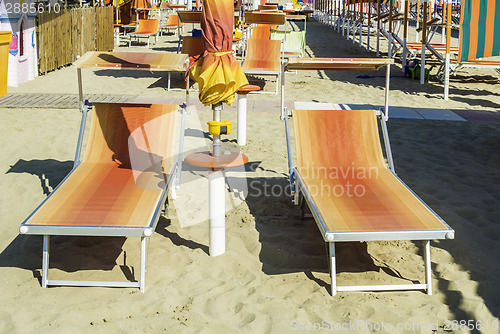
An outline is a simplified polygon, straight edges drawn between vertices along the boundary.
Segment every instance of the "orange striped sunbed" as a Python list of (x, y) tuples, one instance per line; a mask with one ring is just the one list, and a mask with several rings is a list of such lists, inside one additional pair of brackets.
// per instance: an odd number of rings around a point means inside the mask
[(132, 38), (134, 37), (137, 39), (143, 38), (147, 38), (147, 48), (149, 48), (149, 38), (153, 36), (156, 42), (158, 35), (159, 31), (159, 27), (160, 21), (155, 19), (148, 19), (144, 20), (139, 20), (138, 25), (135, 32), (128, 34), (129, 38), (129, 47), (133, 46), (132, 45)]
[[(120, 70), (124, 69), (129, 70), (164, 71), (168, 72), (167, 91), (171, 91), (171, 72), (180, 72), (185, 73), (189, 64), (188, 54), (165, 52), (110, 52), (88, 51), (74, 63), (77, 69), (78, 84), (80, 105), (80, 108), (83, 113), (84, 100), (82, 76), (82, 68), (107, 69), (111, 69)], [(182, 166), (182, 147), (179, 145), (179, 156), (178, 165)], [(177, 181), (179, 186), (180, 178), (180, 172), (181, 168), (179, 166)], [(188, 100), (186, 92), (186, 101)], [(184, 133), (184, 128), (181, 132)]]
[(80, 101), (83, 102), (83, 95), (81, 77), (81, 68), (98, 68), (137, 70), (162, 71), (168, 72), (167, 90), (170, 91), (171, 76), (170, 72), (185, 72), (189, 63), (188, 55), (169, 52), (111, 52), (89, 51), (82, 56), (74, 63), (77, 69), (79, 83)]
[(247, 40), (247, 47), (246, 56), (242, 66), (242, 68), (245, 74), (254, 75), (269, 75), (276, 76), (276, 95), (278, 91), (278, 78), (281, 72), (281, 63), (283, 59), (282, 48), (282, 40), (258, 39), (252, 39)]
[(290, 58), (284, 63), (281, 80), (282, 84), (281, 91), (281, 106), (282, 114), (281, 118), (285, 120), (285, 109), (283, 103), (285, 100), (285, 70), (293, 71), (294, 70), (331, 70), (336, 71), (340, 70), (345, 71), (374, 71), (386, 66), (385, 98), (384, 109), (385, 118), (388, 119), (389, 115), (389, 95), (390, 73), (390, 65), (394, 63), (394, 59), (380, 58), (303, 58)]
[[(302, 198), (309, 207), (324, 238), (328, 245), (330, 259), (331, 291), (333, 296), (339, 291), (427, 290), (428, 294), (432, 294), (430, 256), (430, 239), (454, 238), (454, 231), (397, 177), (394, 172), (385, 118), (375, 110), (292, 110), (295, 135), (297, 163), (291, 174), (291, 181), (294, 187), (296, 205)], [(376, 241), (379, 240), (425, 240), (425, 250), (426, 282), (422, 284), (351, 286), (337, 286), (336, 281), (335, 254), (334, 246), (336, 242), (356, 241)], [(378, 119), (383, 133), (389, 166), (386, 165), (380, 141)], [(288, 120), (286, 123), (288, 137)]]
[(260, 24), (281, 25), (285, 25), (285, 13), (263, 12), (245, 12), (244, 17), (246, 24)]
[[(83, 131), (86, 122), (83, 116), (74, 168), (61, 183), (35, 210), (20, 226), (20, 234), (43, 235), (42, 286), (57, 285), (131, 287), (138, 287), (144, 292), (145, 280), (146, 238), (152, 236), (160, 214), (164, 208), (168, 190), (173, 178), (177, 165), (172, 161), (177, 105), (103, 104), (94, 104), (86, 152), (82, 160), (79, 160), (79, 149), (82, 145)], [(141, 253), (140, 276), (137, 282), (65, 281), (48, 279), (49, 257), (49, 243), (51, 235), (141, 237)]]
[(267, 24), (258, 24), (258, 25), (252, 28), (251, 35), (251, 39), (270, 39), (271, 29), (271, 25)]
[(197, 59), (204, 53), (205, 49), (203, 43), (202, 37), (192, 37), (188, 36), (183, 38), (182, 43), (181, 54), (186, 54), (190, 57), (188, 58), (191, 66), (195, 61)]
[(180, 30), (183, 26), (184, 23), (182, 22), (177, 14), (169, 14), (168, 18), (166, 23), (161, 25), (161, 32), (163, 32), (163, 30), (167, 30), (167, 33), (170, 29), (174, 29), (175, 32), (176, 30), (180, 37)]
[(273, 4), (274, 5), (263, 4), (265, 5), (258, 5), (258, 11), (278, 11), (278, 6)]

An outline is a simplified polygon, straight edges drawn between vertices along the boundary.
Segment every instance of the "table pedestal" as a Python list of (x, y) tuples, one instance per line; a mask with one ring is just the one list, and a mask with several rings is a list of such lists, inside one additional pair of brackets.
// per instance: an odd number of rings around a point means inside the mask
[(225, 198), (226, 192), (225, 185), (224, 168), (243, 165), (248, 162), (248, 157), (240, 153), (226, 151), (222, 152), (221, 156), (214, 157), (211, 152), (201, 152), (190, 154), (185, 158), (185, 162), (194, 166), (207, 168), (209, 171), (208, 177), (209, 183), (209, 252), (210, 256), (217, 256), (225, 253)]
[(242, 146), (246, 146), (246, 134), (247, 112), (247, 94), (251, 92), (260, 90), (260, 87), (255, 85), (246, 85), (237, 91), (238, 98), (237, 111), (237, 141), (238, 145)]
[(217, 256), (223, 254), (225, 251), (225, 179), (223, 170), (215, 170), (209, 172), (208, 176), (209, 184), (209, 252), (210, 256)]

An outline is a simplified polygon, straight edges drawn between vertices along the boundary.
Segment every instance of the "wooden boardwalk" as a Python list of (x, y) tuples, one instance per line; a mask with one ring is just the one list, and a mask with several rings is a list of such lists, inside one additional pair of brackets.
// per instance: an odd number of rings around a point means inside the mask
[[(79, 99), (78, 94), (53, 94), (31, 93), (25, 94), (8, 94), (0, 98), (0, 108), (42, 108), (65, 109), (77, 109), (79, 106)], [(91, 102), (122, 103), (131, 103), (138, 97), (135, 95), (121, 95), (99, 94), (85, 94), (83, 97)]]

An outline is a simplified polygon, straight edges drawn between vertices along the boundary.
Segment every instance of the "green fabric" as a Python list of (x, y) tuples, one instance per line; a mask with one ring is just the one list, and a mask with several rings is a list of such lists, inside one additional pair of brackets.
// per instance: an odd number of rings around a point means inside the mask
[(305, 52), (305, 31), (291, 31), (286, 33), (286, 39), (285, 36), (285, 32), (279, 31), (271, 30), (271, 39), (276, 40), (284, 40), (284, 51), (289, 52), (300, 53), (300, 56), (303, 56)]
[[(460, 61), (464, 61), (469, 60), (500, 55), (500, 0), (495, 0), (494, 15), (494, 23), (492, 27), (487, 26), (487, 17), (489, 12), (490, 16), (493, 8), (488, 8), (488, 0), (462, 0), (461, 4), (462, 8), (460, 29), (461, 48), (459, 57)], [(486, 44), (489, 42), (485, 40), (487, 31), (493, 31), (493, 41), (489, 41), (492, 45), (492, 50), (491, 54), (486, 52)], [(473, 10), (472, 3), (478, 1), (479, 3), (479, 13), (477, 13), (478, 18), (478, 22), (472, 22)], [(477, 25), (477, 36), (471, 36), (471, 25)], [(471, 50), (471, 40), (477, 40), (477, 45), (476, 50)], [(471, 59), (469, 59), (469, 54), (471, 55)]]
[(461, 53), (459, 57), (462, 60), (467, 60), (469, 52), (470, 46), (470, 28), (472, 8), (471, 7), (471, 1), (466, 0), (462, 2), (463, 9), (461, 15), (461, 24), (460, 26), (461, 32), (460, 36), (461, 40)]
[(492, 55), (495, 56), (500, 55), (500, 0), (496, 0), (495, 3), (495, 10), (494, 27), (490, 28), (493, 29), (494, 33), (493, 42)]
[(485, 51), (486, 30), (487, 28), (485, 23), (487, 18), (487, 0), (481, 0), (480, 2), (478, 31), (477, 40), (476, 58), (480, 58), (484, 57)]

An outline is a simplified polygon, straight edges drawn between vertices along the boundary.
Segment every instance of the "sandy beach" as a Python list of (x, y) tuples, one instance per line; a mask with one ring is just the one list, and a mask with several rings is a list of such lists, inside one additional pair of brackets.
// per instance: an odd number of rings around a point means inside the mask
[[(228, 184), (246, 183), (247, 192), (243, 201), (237, 186), (228, 188), (226, 220), (226, 253), (217, 257), (208, 256), (208, 229), (206, 172), (186, 167), (178, 198), (169, 202), (169, 213), (161, 217), (153, 237), (149, 239), (145, 294), (130, 288), (40, 287), (42, 236), (19, 235), (19, 225), (57, 185), (72, 168), (81, 114), (77, 109), (23, 108), (0, 108), (1, 139), (0, 174), (0, 280), (2, 288), (0, 299), (0, 333), (132, 333), (273, 333), (308, 332), (349, 333), (500, 333), (500, 270), (497, 263), (500, 252), (500, 154), (500, 109), (500, 75), (495, 70), (464, 70), (451, 79), (450, 101), (443, 100), (443, 86), (435, 79), (424, 85), (404, 77), (399, 62), (391, 70), (390, 106), (420, 110), (448, 110), (470, 121), (392, 118), (388, 122), (396, 174), (456, 231), (455, 240), (431, 241), (433, 296), (420, 291), (384, 292), (342, 292), (333, 297), (329, 294), (329, 271), (324, 241), (313, 219), (300, 219), (299, 209), (289, 196), (286, 146), (284, 124), (279, 118), (279, 94), (249, 95), (248, 144), (240, 149), (236, 144), (236, 131), (223, 142), (227, 149), (242, 151), (251, 160), (244, 168), (228, 171)], [(51, 279), (116, 280), (137, 279), (140, 256), (139, 238), (69, 237), (56, 235), (51, 242)], [(337, 243), (337, 281), (339, 285), (402, 284), (424, 282), (423, 242), (388, 241)], [(354, 105), (384, 105), (385, 70), (374, 72), (342, 72), (306, 71), (287, 74), (285, 101), (290, 108), (294, 102), (325, 102)], [(83, 70), (85, 94), (121, 94), (141, 102), (182, 104), (184, 92), (166, 90), (166, 74), (134, 71)], [(371, 52), (312, 19), (307, 24), (306, 50), (309, 57), (374, 57), (376, 37), (371, 37)], [(8, 87), (8, 94), (41, 93), (78, 94), (75, 66), (69, 66), (36, 78), (18, 87)], [(197, 102), (197, 92), (190, 92), (191, 112), (188, 118), (185, 153), (208, 148), (206, 121), (212, 118), (210, 110)], [(177, 44), (175, 36), (165, 36), (151, 49), (155, 51), (176, 51)], [(223, 116), (236, 124), (235, 106), (224, 109)], [(182, 87), (182, 74), (172, 74), (172, 86)], [(129, 49), (123, 44), (114, 51), (145, 51), (138, 48)], [(274, 82), (265, 82), (264, 91), (274, 91)], [(388, 50), (386, 40), (382, 39), (381, 55)], [(488, 121), (474, 121), (485, 115)]]

